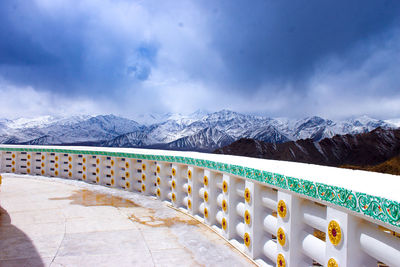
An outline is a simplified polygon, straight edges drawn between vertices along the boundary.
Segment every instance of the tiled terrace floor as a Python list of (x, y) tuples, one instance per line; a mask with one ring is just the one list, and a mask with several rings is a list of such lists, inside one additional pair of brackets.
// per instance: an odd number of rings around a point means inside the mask
[(254, 264), (250, 261), (218, 235), (208, 228), (192, 218), (169, 207), (165, 204), (137, 194), (83, 183), (47, 178), (34, 178), (30, 176), (20, 176), (3, 174), (3, 182), (0, 189), (0, 266), (124, 266), (250, 266)]

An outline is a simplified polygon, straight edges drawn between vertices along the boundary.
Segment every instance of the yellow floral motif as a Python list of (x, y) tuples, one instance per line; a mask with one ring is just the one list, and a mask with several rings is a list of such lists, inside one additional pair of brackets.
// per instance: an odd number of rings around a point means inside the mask
[(111, 162), (111, 166), (114, 166), (114, 160), (111, 160), (110, 164)]
[(286, 265), (285, 259), (283, 255), (284, 254), (279, 253), (277, 257), (277, 266), (280, 267), (285, 267)]
[(228, 185), (226, 181), (223, 181), (222, 186), (223, 192), (226, 193), (228, 192)]
[(161, 194), (161, 190), (158, 188), (157, 187), (156, 193), (159, 198)]
[(188, 209), (191, 209), (192, 206), (191, 201), (192, 200), (188, 199)]
[(31, 155), (29, 153), (27, 156), (27, 159), (31, 159)]
[[(69, 161), (72, 161), (72, 157), (70, 155), (68, 158)], [(44, 160), (44, 156), (42, 156), (42, 160)]]
[(175, 202), (176, 201), (176, 197), (175, 193), (172, 193), (172, 201)]
[(143, 163), (142, 166), (142, 170), (145, 171), (146, 171), (146, 164)]
[(146, 180), (146, 175), (143, 173), (141, 177), (143, 182), (144, 181)]
[(247, 210), (246, 210), (244, 215), (245, 223), (248, 225), (250, 225), (251, 221), (251, 216), (249, 211)]
[(130, 166), (129, 162), (126, 162), (125, 165), (126, 168), (129, 168)]
[(277, 238), (279, 243), (282, 247), (285, 246), (286, 240), (286, 238), (284, 230), (280, 227), (277, 232)]
[(83, 174), (82, 176), (83, 180), (86, 180), (86, 174)]
[(204, 176), (203, 181), (205, 186), (208, 186), (208, 177), (206, 176)]
[(129, 172), (125, 172), (125, 178), (129, 178), (130, 177), (130, 173)]
[(227, 228), (227, 222), (225, 218), (223, 218), (221, 223), (223, 230), (226, 230)]
[(287, 210), (286, 203), (282, 200), (281, 199), (278, 203), (277, 211), (278, 211), (279, 216), (283, 218), (285, 217), (287, 213)]
[(174, 179), (171, 184), (171, 186), (174, 190), (176, 187), (176, 183)]
[(161, 180), (160, 177), (157, 177), (156, 181), (157, 185), (160, 185), (161, 184)]
[(208, 192), (206, 191), (204, 191), (204, 199), (207, 203), (208, 201)]
[(129, 190), (130, 186), (130, 182), (128, 180), (125, 185), (127, 189), (128, 188)]
[(141, 189), (142, 192), (145, 192), (146, 191), (146, 187), (145, 184), (142, 184)]
[(209, 214), (208, 213), (208, 209), (206, 208), (204, 208), (204, 214), (205, 218), (208, 218)]
[(173, 177), (174, 176), (176, 175), (176, 169), (174, 168), (172, 168), (171, 172)]
[(329, 239), (332, 244), (336, 246), (340, 243), (341, 239), (341, 229), (339, 223), (334, 220), (331, 220), (328, 226), (328, 231)]
[(192, 171), (190, 170), (188, 170), (188, 178), (191, 179), (192, 177)]
[(251, 195), (250, 190), (249, 188), (246, 188), (244, 194), (245, 199), (247, 203), (250, 203), (251, 199)]
[(99, 177), (96, 177), (96, 182), (99, 183), (100, 181)]
[(243, 238), (244, 240), (245, 245), (248, 247), (249, 247), (251, 243), (251, 239), (249, 234), (247, 233), (245, 233)]
[(115, 184), (115, 180), (113, 179), (111, 179), (111, 185), (114, 185)]
[(192, 189), (190, 185), (188, 185), (188, 194), (191, 195), (192, 191)]
[(227, 212), (228, 205), (226, 200), (224, 199), (222, 202), (222, 208), (224, 212)]
[(160, 170), (160, 166), (157, 166), (156, 168), (156, 172), (159, 173), (160, 173), (161, 169)]
[(327, 267), (338, 267), (338, 264), (334, 258), (330, 258), (328, 262)]

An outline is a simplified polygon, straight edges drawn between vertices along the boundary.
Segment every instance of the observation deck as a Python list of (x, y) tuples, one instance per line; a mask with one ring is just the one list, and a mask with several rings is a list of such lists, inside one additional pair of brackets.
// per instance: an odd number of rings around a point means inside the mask
[[(78, 180), (94, 185), (101, 185), (126, 193), (139, 199), (152, 198), (187, 214), (199, 224), (208, 226), (260, 266), (310, 266), (319, 264), (325, 266), (400, 266), (400, 196), (398, 192), (400, 177), (391, 175), (297, 163), (202, 153), (136, 149), (79, 147), (27, 146), (2, 145), (0, 149), (0, 169), (2, 173), (22, 174), (64, 178), (70, 182)], [(7, 178), (6, 182), (21, 183), (31, 176), (20, 179)]]

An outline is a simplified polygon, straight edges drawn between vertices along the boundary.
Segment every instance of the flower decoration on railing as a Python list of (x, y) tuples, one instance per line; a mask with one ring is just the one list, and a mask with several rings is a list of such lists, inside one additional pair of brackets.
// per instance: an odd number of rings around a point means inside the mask
[(338, 267), (338, 264), (334, 258), (330, 258), (328, 262), (327, 267)]
[(247, 247), (250, 247), (251, 241), (250, 235), (246, 232), (243, 237), (244, 243)]
[(331, 220), (328, 226), (328, 231), (329, 239), (332, 244), (336, 246), (340, 243), (341, 239), (341, 229), (339, 223), (334, 220)]
[(286, 217), (287, 211), (286, 203), (282, 200), (281, 199), (278, 203), (277, 211), (280, 217), (282, 218)]
[(249, 211), (247, 210), (246, 210), (244, 215), (245, 223), (248, 225), (250, 225), (251, 221), (251, 216)]
[(250, 203), (251, 199), (251, 193), (249, 188), (246, 188), (244, 193), (244, 197), (247, 203)]
[(286, 236), (284, 230), (280, 227), (277, 232), (277, 238), (279, 243), (282, 247), (285, 246), (286, 242)]
[(284, 257), (283, 254), (279, 253), (277, 257), (277, 266), (280, 267), (286, 267), (286, 262)]

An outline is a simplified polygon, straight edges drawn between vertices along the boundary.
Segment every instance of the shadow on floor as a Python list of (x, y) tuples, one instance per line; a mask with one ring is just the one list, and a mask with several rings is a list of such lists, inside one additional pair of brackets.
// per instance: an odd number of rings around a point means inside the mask
[(0, 206), (0, 267), (6, 266), (11, 267), (15, 266), (44, 267), (45, 265), (42, 260), (37, 250), (29, 237), (22, 231), (18, 228), (11, 224), (11, 219), (7, 211)]

